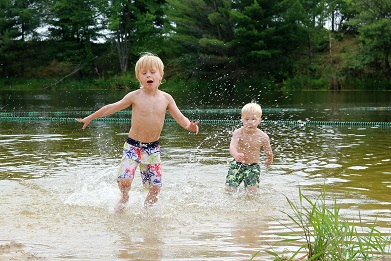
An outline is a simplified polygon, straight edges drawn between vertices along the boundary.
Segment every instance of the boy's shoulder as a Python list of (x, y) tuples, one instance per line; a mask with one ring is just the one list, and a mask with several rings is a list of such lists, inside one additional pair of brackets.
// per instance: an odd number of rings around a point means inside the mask
[(126, 96), (130, 96), (141, 92), (141, 88), (139, 89), (133, 90), (128, 92), (126, 95)]
[(237, 135), (241, 134), (244, 128), (242, 127), (240, 127), (236, 129), (232, 132), (232, 134), (236, 134)]
[(170, 94), (166, 92), (159, 89), (158, 91), (163, 95), (168, 96), (172, 96)]
[(261, 130), (259, 130), (260, 132), (259, 136), (263, 141), (267, 142), (271, 139), (269, 139), (269, 135), (268, 134)]
[(258, 129), (258, 131), (259, 135), (266, 136), (268, 136), (267, 133), (260, 129)]
[(127, 99), (135, 99), (136, 95), (137, 97), (141, 92), (141, 90), (139, 89), (135, 90), (134, 90), (127, 93), (124, 98)]
[(174, 99), (171, 94), (168, 93), (164, 91), (158, 90), (162, 96), (166, 98), (167, 100), (171, 101), (175, 100)]

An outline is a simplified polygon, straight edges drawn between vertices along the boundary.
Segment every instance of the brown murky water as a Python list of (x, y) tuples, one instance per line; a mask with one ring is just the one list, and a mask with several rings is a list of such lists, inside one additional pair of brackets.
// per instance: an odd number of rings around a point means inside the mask
[[(140, 178), (136, 177), (126, 211), (122, 215), (113, 212), (120, 195), (115, 180), (122, 145), (129, 127), (127, 123), (109, 122), (95, 122), (83, 132), (77, 122), (47, 121), (0, 121), (0, 260), (249, 260), (258, 251), (262, 251), (254, 260), (273, 260), (264, 250), (282, 251), (296, 247), (283, 242), (281, 234), (287, 230), (279, 223), (290, 224), (288, 218), (281, 212), (289, 209), (285, 197), (297, 199), (299, 185), (306, 195), (316, 197), (325, 187), (329, 196), (336, 198), (341, 207), (341, 212), (346, 218), (354, 220), (360, 214), (365, 223), (370, 224), (376, 220), (381, 231), (387, 234), (391, 227), (391, 137), (391, 128), (385, 127), (300, 125), (296, 126), (265, 124), (261, 127), (271, 136), (275, 157), (274, 165), (268, 169), (262, 167), (260, 195), (250, 199), (241, 191), (233, 195), (224, 194), (224, 183), (229, 161), (228, 145), (231, 132), (237, 125), (229, 120), (236, 119), (238, 115), (219, 115), (206, 115), (205, 117), (229, 119), (226, 124), (202, 124), (199, 136), (189, 134), (174, 123), (166, 123), (161, 139), (163, 167), (163, 187), (158, 204), (149, 210), (142, 206), (147, 192), (142, 188)], [(388, 102), (372, 103), (371, 110), (341, 110), (354, 107), (348, 102), (339, 104), (337, 108), (309, 106), (291, 101), (292, 105), (305, 111), (286, 110), (276, 113), (265, 109), (265, 118), (297, 120), (312, 117), (317, 120), (335, 120), (341, 118), (359, 121), (370, 119), (381, 121), (390, 120), (390, 111), (376, 111), (372, 108), (390, 106)], [(56, 111), (54, 105), (45, 105), (45, 98), (40, 96), (42, 110)], [(198, 111), (196, 117), (204, 117)], [(359, 102), (354, 108), (362, 106)]]

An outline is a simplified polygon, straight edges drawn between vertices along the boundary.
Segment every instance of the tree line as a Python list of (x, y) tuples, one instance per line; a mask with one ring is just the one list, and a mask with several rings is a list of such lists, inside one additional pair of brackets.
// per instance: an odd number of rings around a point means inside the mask
[(0, 52), (1, 78), (6, 79), (52, 78), (99, 79), (132, 73), (134, 63), (142, 52), (151, 52), (161, 56), (167, 67), (165, 79), (188, 81), (206, 81), (237, 83), (263, 82), (266, 86), (287, 86), (291, 88), (302, 85), (338, 88), (350, 81), (358, 80), (389, 83), (391, 79), (390, 55), (391, 49), (391, 0), (169, 0), (2, 0), (0, 4)]

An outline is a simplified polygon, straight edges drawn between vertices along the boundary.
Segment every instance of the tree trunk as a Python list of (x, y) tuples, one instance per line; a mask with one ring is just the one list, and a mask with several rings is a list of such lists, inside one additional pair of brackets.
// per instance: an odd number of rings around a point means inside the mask
[(116, 45), (117, 43), (117, 47), (119, 59), (121, 73), (126, 73), (128, 65), (128, 43), (127, 39), (125, 35), (121, 36), (122, 35), (118, 35)]
[(334, 32), (335, 32), (335, 12), (333, 9), (331, 16), (331, 31)]
[(2, 64), (2, 74), (4, 78), (7, 78), (7, 67), (4, 61)]

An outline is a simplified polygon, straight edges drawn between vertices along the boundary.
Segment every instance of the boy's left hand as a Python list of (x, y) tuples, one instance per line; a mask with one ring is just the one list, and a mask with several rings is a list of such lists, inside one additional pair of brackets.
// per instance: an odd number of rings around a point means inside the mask
[(264, 161), (263, 164), (267, 167), (268, 167), (272, 164), (271, 160), (267, 159), (269, 160)]
[(190, 123), (187, 127), (186, 125), (186, 129), (192, 132), (195, 132), (196, 136), (198, 134), (199, 128), (198, 126), (199, 122), (199, 121), (195, 122), (190, 122)]

